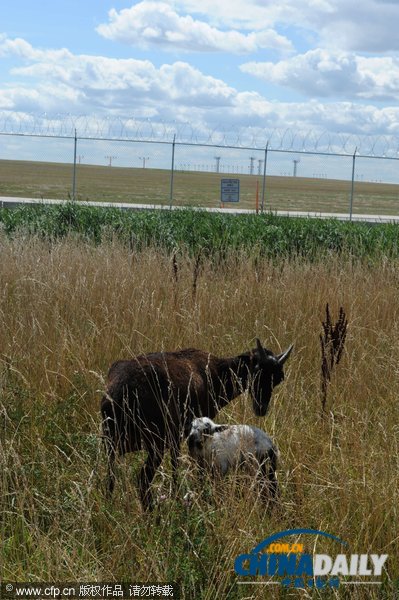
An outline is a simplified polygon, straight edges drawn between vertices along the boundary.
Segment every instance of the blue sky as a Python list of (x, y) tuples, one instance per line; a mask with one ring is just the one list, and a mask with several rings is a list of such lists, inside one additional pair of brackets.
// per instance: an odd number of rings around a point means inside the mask
[(136, 2), (120, 0), (15, 0), (0, 4), (0, 112), (35, 113), (133, 117), (164, 121), (190, 122), (197, 131), (208, 131), (217, 127), (239, 131), (299, 130), (318, 135), (323, 133), (399, 137), (399, 35), (399, 2), (391, 0), (308, 0), (301, 3), (295, 0), (151, 0)]

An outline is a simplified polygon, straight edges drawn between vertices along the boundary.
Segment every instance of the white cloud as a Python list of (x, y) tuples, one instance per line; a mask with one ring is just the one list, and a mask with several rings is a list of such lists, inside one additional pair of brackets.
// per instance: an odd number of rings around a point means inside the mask
[(399, 50), (399, 37), (397, 33), (397, 25), (399, 21), (399, 3), (395, 0), (327, 0), (310, 0), (300, 3), (296, 0), (226, 0), (212, 0), (163, 0), (176, 9), (201, 15), (204, 19), (216, 25), (224, 24), (232, 27), (256, 30), (266, 27), (273, 28), (277, 25), (287, 25), (297, 28), (303, 28), (318, 39), (320, 44), (325, 47), (364, 52), (390, 52)]
[(279, 22), (283, 23), (294, 22), (296, 14), (300, 13), (294, 0), (280, 0), (277, 2), (274, 0), (219, 0), (216, 2), (213, 0), (164, 0), (171, 6), (179, 10), (200, 15), (208, 21), (219, 26), (228, 26), (240, 29), (257, 30), (273, 26)]
[(397, 27), (399, 20), (399, 3), (391, 0), (363, 0), (359, 2), (355, 0), (330, 0), (331, 10), (327, 19), (321, 13), (316, 13), (314, 20), (307, 14), (308, 26), (318, 28), (321, 42), (326, 47), (365, 52), (374, 52), (379, 53), (399, 51), (399, 39), (397, 33)]
[[(307, 102), (271, 101), (259, 92), (238, 90), (221, 80), (207, 75), (185, 62), (179, 61), (157, 67), (149, 60), (116, 59), (99, 56), (76, 55), (68, 50), (38, 50), (22, 39), (13, 40), (3, 37), (0, 41), (0, 55), (9, 56), (21, 64), (13, 68), (13, 81), (2, 87), (0, 94), (0, 108), (13, 111), (67, 113), (106, 116), (150, 116), (157, 120), (174, 121), (178, 123), (189, 121), (196, 130), (208, 131), (213, 129), (240, 130), (240, 140), (255, 128), (259, 133), (258, 139), (261, 146), (270, 130), (291, 128), (295, 130), (340, 131), (363, 134), (399, 134), (399, 109), (396, 102), (390, 107), (380, 108), (366, 102), (366, 98), (398, 95), (399, 66), (396, 59), (355, 57), (348, 53), (317, 51), (264, 67), (253, 65), (250, 70), (260, 69), (271, 80), (319, 96), (318, 100)], [(325, 102), (320, 100), (322, 90), (326, 93), (344, 97), (345, 101)], [(356, 93), (364, 102), (355, 104), (345, 100)]]
[(10, 56), (11, 55), (25, 59), (34, 61), (38, 61), (42, 59), (50, 60), (56, 62), (64, 60), (72, 56), (72, 55), (68, 50), (64, 48), (56, 50), (41, 50), (35, 48), (25, 40), (21, 38), (16, 38), (12, 39), (3, 34), (0, 34), (0, 57)]
[(289, 40), (272, 29), (264, 29), (246, 34), (233, 30), (225, 31), (212, 26), (189, 15), (181, 16), (165, 2), (156, 2), (144, 0), (133, 6), (118, 12), (113, 8), (109, 13), (109, 22), (98, 27), (96, 31), (106, 38), (136, 46), (146, 48), (153, 46), (167, 50), (193, 52), (226, 52), (238, 54), (254, 52), (260, 49), (271, 48), (281, 51), (288, 51), (293, 49)]
[(382, 100), (399, 100), (399, 58), (387, 57), (361, 57), (348, 52), (332, 51), (317, 49), (276, 63), (266, 62), (251, 62), (241, 65), (241, 70), (265, 81), (298, 91), (306, 96), (313, 97), (337, 97)]
[(41, 82), (36, 88), (20, 85), (0, 90), (0, 109), (18, 111), (30, 113), (39, 112), (52, 112), (56, 113), (63, 112), (68, 112), (72, 107), (81, 106), (84, 101), (83, 95), (67, 86), (61, 85), (55, 87)]
[(299, 138), (312, 134), (317, 137), (324, 131), (328, 137), (337, 134), (346, 134), (363, 136), (394, 135), (399, 135), (399, 106), (378, 108), (370, 104), (357, 104), (350, 102), (334, 102), (326, 103), (315, 100), (308, 102), (270, 102), (259, 94), (246, 92), (237, 94), (232, 112), (235, 125), (247, 129), (253, 128), (264, 129), (263, 142), (259, 136), (258, 144), (263, 146), (276, 130), (284, 131), (289, 130), (298, 133)]
[[(177, 62), (157, 68), (148, 60), (120, 59), (86, 55), (75, 55), (66, 50), (56, 51), (39, 51), (23, 40), (11, 40), (3, 38), (0, 42), (0, 54), (13, 54), (25, 60), (25, 66), (12, 68), (12, 74), (22, 79), (33, 78), (37, 81), (36, 90), (46, 89), (46, 96), (41, 98), (40, 94), (33, 94), (32, 99), (36, 99), (38, 106), (51, 98), (60, 102), (60, 111), (67, 104), (76, 110), (95, 111), (106, 108), (113, 110), (123, 109), (137, 113), (144, 107), (164, 108), (174, 104), (182, 108), (194, 106), (228, 106), (236, 92), (221, 80), (203, 74), (199, 70), (184, 62)], [(15, 89), (23, 89), (20, 84), (14, 89), (7, 89), (2, 92), (3, 107), (17, 107), (20, 96)], [(25, 84), (24, 88), (30, 90), (29, 86)]]

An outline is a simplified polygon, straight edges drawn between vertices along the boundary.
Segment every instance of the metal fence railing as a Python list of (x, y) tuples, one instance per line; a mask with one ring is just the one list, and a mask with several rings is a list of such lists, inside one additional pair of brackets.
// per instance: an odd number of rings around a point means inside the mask
[(0, 112), (0, 196), (43, 198), (54, 198), (175, 205), (220, 206), (220, 180), (227, 177), (240, 179), (240, 207), (264, 210), (291, 210), (333, 213), (399, 215), (399, 155), (397, 141), (389, 137), (379, 138), (305, 134), (290, 132), (262, 132), (246, 131), (236, 135), (213, 131), (201, 136), (186, 124), (170, 126), (165, 124), (128, 120), (100, 120), (38, 117), (9, 115), (7, 119)]

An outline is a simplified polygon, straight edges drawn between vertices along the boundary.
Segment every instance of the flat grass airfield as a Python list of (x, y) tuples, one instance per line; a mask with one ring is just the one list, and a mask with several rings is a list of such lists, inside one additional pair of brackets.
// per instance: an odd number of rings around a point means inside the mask
[[(135, 168), (78, 164), (76, 168), (76, 199), (86, 201), (124, 202), (166, 205), (170, 204), (171, 178), (170, 170), (146, 168)], [(280, 176), (268, 175), (266, 179), (264, 210), (280, 210), (337, 213), (349, 213), (351, 181), (346, 180)], [(60, 163), (0, 160), (0, 196), (7, 196), (43, 199), (67, 199), (72, 197), (73, 164)], [(220, 183), (222, 178), (238, 178), (240, 182), (240, 208), (256, 209), (256, 191), (258, 186), (259, 205), (262, 200), (263, 178), (257, 175), (217, 173), (175, 170), (173, 180), (173, 205), (181, 206), (220, 207)], [(353, 214), (399, 215), (399, 185), (393, 184), (354, 181)]]

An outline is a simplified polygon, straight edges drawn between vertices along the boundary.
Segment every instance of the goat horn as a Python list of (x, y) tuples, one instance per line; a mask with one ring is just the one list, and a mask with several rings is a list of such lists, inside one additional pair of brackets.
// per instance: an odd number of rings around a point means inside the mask
[(293, 344), (291, 344), (287, 350), (281, 354), (276, 357), (278, 362), (281, 366), (284, 365), (284, 364), (288, 358), (293, 348)]
[(261, 358), (264, 359), (268, 358), (267, 357), (266, 353), (259, 339), (260, 338), (256, 338), (257, 348)]

